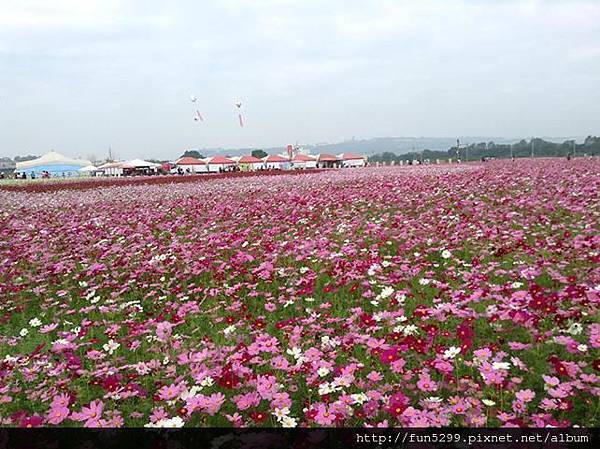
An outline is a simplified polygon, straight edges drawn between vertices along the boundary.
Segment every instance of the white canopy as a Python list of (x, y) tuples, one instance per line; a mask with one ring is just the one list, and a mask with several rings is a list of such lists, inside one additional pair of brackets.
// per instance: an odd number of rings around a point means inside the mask
[(52, 151), (36, 159), (22, 162), (16, 162), (16, 171), (43, 166), (52, 165), (68, 165), (84, 167), (92, 164), (88, 160), (69, 158), (57, 152)]
[(98, 171), (98, 168), (92, 165), (88, 165), (88, 166), (83, 167), (79, 169), (79, 171), (88, 172), (93, 172)]
[(122, 167), (125, 168), (143, 168), (147, 167), (154, 168), (159, 167), (162, 165), (160, 164), (154, 163), (147, 161), (139, 159), (134, 159), (123, 163)]

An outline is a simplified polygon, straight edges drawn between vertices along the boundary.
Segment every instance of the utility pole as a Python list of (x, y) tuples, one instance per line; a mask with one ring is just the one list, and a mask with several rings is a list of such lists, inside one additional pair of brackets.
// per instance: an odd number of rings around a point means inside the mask
[(574, 138), (573, 140), (573, 157), (577, 156), (576, 155), (576, 142)]
[(532, 136), (531, 141), (531, 156), (533, 159), (534, 155), (534, 139)]

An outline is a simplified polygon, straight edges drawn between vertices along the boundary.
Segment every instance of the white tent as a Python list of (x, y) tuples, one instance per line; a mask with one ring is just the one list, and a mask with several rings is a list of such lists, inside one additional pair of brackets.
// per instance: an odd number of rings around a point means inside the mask
[(123, 176), (123, 162), (109, 162), (97, 167), (98, 171), (107, 176)]
[(98, 168), (96, 166), (92, 165), (87, 165), (87, 166), (80, 168), (79, 171), (84, 172), (94, 172), (98, 171)]
[(151, 162), (139, 159), (133, 159), (122, 164), (123, 168), (131, 168), (135, 169), (150, 168), (155, 169), (161, 166), (161, 164)]

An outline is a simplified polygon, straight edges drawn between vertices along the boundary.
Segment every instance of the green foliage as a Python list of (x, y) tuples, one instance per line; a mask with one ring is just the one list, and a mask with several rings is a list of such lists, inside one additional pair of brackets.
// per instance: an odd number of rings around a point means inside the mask
[(182, 156), (180, 157), (191, 157), (199, 159), (203, 159), (205, 157), (196, 150), (186, 150)]
[(454, 146), (446, 151), (440, 151), (424, 150), (420, 152), (411, 152), (398, 155), (392, 152), (379, 153), (369, 157), (370, 162), (382, 162), (386, 163), (404, 161), (429, 159), (431, 161), (438, 159), (445, 160), (449, 159), (476, 160), (483, 158), (489, 158), (506, 159), (512, 156), (516, 158), (531, 157), (533, 148), (533, 155), (537, 157), (544, 157), (589, 156), (600, 156), (600, 137), (588, 136), (582, 144), (577, 144), (572, 140), (568, 140), (561, 143), (548, 142), (540, 138), (534, 138), (530, 141), (522, 140), (513, 144), (497, 144), (492, 141), (476, 143), (460, 147)]
[(267, 156), (267, 154), (265, 151), (258, 149), (257, 150), (253, 150), (251, 153), (252, 156), (261, 159), (259, 158), (263, 158)]

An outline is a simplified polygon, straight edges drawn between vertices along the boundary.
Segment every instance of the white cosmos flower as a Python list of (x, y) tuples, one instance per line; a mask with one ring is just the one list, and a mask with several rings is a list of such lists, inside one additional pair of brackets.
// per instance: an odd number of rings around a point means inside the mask
[(493, 362), (492, 367), (495, 370), (509, 370), (510, 368), (510, 363), (508, 362)]
[(283, 418), (282, 418), (280, 422), (283, 428), (293, 428), (297, 426), (297, 420), (294, 418), (287, 416)]
[(370, 276), (374, 276), (376, 274), (376, 270), (377, 270), (381, 267), (377, 264), (373, 264), (368, 270), (367, 274)]
[(379, 295), (380, 298), (385, 299), (393, 295), (394, 291), (394, 290), (391, 286), (387, 286), (383, 288)]
[(34, 328), (36, 328), (42, 325), (42, 322), (37, 318), (31, 318), (33, 319), (29, 320), (29, 325)]
[(200, 385), (203, 387), (209, 387), (213, 385), (214, 384), (214, 380), (212, 377), (208, 376), (207, 375), (200, 383)]
[(439, 403), (442, 402), (442, 398), (438, 397), (431, 396), (433, 397), (429, 397), (425, 399), (429, 402), (435, 403)]
[(442, 258), (447, 259), (449, 259), (451, 256), (452, 255), (450, 251), (448, 250), (443, 250), (441, 254)]
[(145, 427), (151, 428), (155, 427), (160, 428), (178, 428), (183, 427), (185, 423), (181, 417), (175, 416), (176, 417), (166, 419), (162, 419), (154, 423), (149, 423), (144, 426)]
[(27, 336), (29, 332), (28, 329), (24, 328), (19, 332), (19, 333), (21, 337), (23, 337)]
[(416, 334), (418, 331), (418, 327), (414, 325), (410, 324), (410, 325), (405, 326), (402, 332), (405, 336), (410, 335)]
[(107, 342), (107, 343), (103, 345), (103, 349), (111, 355), (113, 354), (115, 350), (117, 350), (120, 346), (120, 344), (111, 339)]
[(324, 377), (328, 375), (330, 371), (328, 368), (324, 367), (320, 367), (317, 371), (317, 373), (320, 377)]
[(325, 395), (331, 393), (336, 390), (327, 382), (324, 383), (319, 385), (319, 387), (318, 391), (319, 395)]
[(419, 282), (420, 285), (425, 286), (429, 284), (430, 284), (431, 281), (428, 279), (422, 278), (424, 279), (420, 279)]
[(513, 282), (511, 285), (512, 288), (517, 289), (523, 286), (523, 283), (519, 282)]
[(231, 325), (227, 327), (223, 330), (223, 332), (225, 335), (229, 335), (231, 333), (235, 332), (236, 328), (235, 325)]
[(460, 347), (456, 347), (452, 346), (446, 350), (443, 355), (444, 358), (447, 359), (452, 359), (456, 357), (461, 351), (461, 349)]
[(487, 406), (492, 406), (496, 404), (493, 400), (486, 399), (482, 399), (483, 404)]
[(293, 347), (286, 350), (286, 352), (287, 354), (292, 356), (296, 359), (298, 359), (301, 357), (302, 353), (301, 349), (297, 347)]
[(581, 344), (577, 346), (577, 349), (581, 352), (587, 352), (588, 348), (588, 346), (584, 344)]
[(574, 323), (570, 325), (570, 326), (567, 330), (568, 333), (572, 335), (580, 335), (583, 330), (583, 326), (579, 323)]
[(357, 394), (352, 394), (351, 397), (357, 404), (361, 405), (367, 401), (369, 399), (367, 395), (363, 393), (359, 393)]
[(273, 412), (273, 414), (276, 418), (279, 421), (288, 416), (290, 412), (290, 411), (288, 407), (286, 407), (279, 409), (280, 408), (275, 408)]

